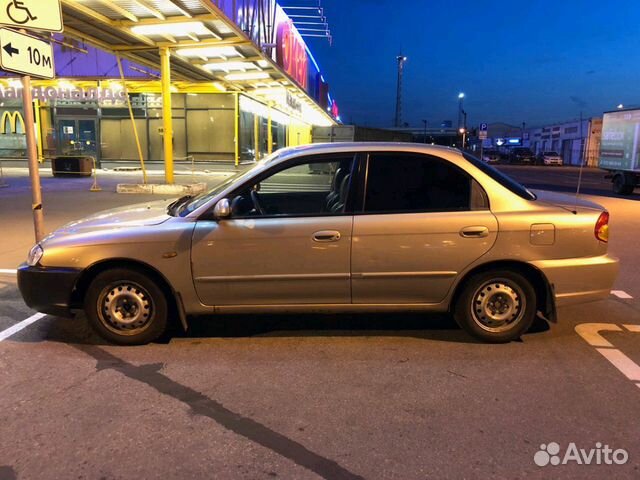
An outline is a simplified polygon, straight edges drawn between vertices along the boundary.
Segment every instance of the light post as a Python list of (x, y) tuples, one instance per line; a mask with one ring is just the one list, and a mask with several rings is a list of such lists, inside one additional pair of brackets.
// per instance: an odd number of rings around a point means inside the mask
[(462, 143), (461, 150), (463, 150), (465, 149), (466, 139), (467, 132), (465, 128), (460, 128), (459, 131), (462, 136)]
[(427, 141), (427, 131), (428, 121), (426, 120), (422, 120), (424, 124), (424, 142), (426, 145)]
[(462, 123), (463, 108), (463, 104), (465, 96), (465, 94), (461, 92), (458, 96), (459, 101), (458, 122), (458, 128), (462, 128), (464, 126)]

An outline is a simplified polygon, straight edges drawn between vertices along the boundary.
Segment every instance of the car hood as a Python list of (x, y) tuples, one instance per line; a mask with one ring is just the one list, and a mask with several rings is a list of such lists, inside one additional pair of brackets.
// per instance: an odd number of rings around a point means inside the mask
[(576, 207), (594, 210), (604, 211), (606, 209), (598, 204), (580, 197), (576, 198), (576, 196), (561, 193), (538, 190), (531, 190), (536, 195), (537, 201), (569, 210), (574, 211)]
[(74, 221), (67, 224), (54, 232), (54, 235), (76, 234), (91, 231), (119, 228), (157, 225), (162, 223), (172, 217), (167, 212), (167, 206), (175, 199), (166, 199), (155, 201), (131, 205), (99, 212), (79, 220)]

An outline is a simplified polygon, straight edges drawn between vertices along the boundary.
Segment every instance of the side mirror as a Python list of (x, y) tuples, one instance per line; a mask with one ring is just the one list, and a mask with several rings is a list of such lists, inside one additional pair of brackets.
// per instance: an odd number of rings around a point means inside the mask
[(214, 208), (213, 214), (216, 219), (222, 219), (227, 218), (231, 216), (231, 206), (228, 198), (224, 198), (217, 202)]

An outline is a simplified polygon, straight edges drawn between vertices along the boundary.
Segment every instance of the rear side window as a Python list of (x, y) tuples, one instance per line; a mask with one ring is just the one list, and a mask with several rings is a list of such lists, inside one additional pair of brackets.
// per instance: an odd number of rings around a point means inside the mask
[(407, 153), (383, 153), (369, 155), (364, 211), (368, 213), (465, 211), (485, 206), (486, 196), (477, 190), (479, 186), (467, 173), (447, 161), (432, 156)]
[(501, 172), (495, 168), (481, 161), (475, 157), (467, 153), (463, 153), (464, 158), (484, 173), (515, 194), (526, 200), (535, 200), (536, 196), (533, 193), (510, 177)]

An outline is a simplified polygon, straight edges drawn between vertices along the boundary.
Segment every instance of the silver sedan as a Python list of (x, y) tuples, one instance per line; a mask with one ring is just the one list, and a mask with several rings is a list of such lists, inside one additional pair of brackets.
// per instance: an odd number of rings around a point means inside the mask
[(19, 271), (19, 287), (27, 304), (39, 311), (67, 317), (83, 310), (91, 326), (104, 338), (118, 344), (140, 344), (156, 340), (174, 320), (186, 328), (189, 315), (246, 313), (367, 312), (450, 312), (467, 333), (487, 342), (507, 342), (518, 338), (527, 331), (537, 314), (555, 322), (557, 305), (606, 298), (618, 272), (618, 261), (607, 255), (609, 213), (597, 204), (558, 194), (529, 191), (482, 161), (452, 148), (407, 144), (355, 143), (298, 147), (282, 150), (201, 196), (132, 206), (105, 212), (65, 225), (33, 248)]

